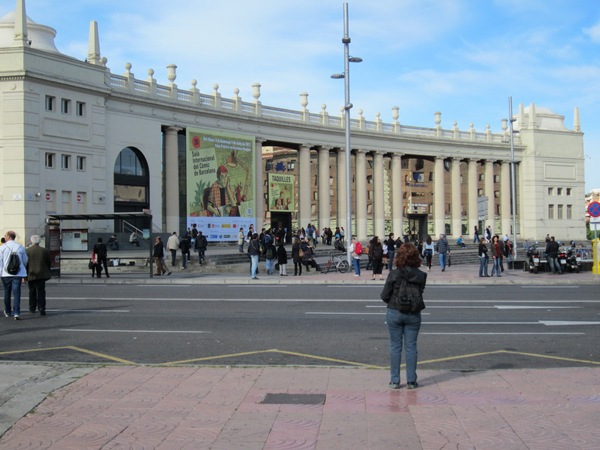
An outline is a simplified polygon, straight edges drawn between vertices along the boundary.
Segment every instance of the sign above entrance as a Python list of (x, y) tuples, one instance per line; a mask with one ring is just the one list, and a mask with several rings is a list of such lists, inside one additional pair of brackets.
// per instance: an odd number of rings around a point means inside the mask
[(294, 175), (268, 173), (268, 207), (269, 211), (291, 212), (295, 210), (295, 197), (294, 193), (295, 177)]

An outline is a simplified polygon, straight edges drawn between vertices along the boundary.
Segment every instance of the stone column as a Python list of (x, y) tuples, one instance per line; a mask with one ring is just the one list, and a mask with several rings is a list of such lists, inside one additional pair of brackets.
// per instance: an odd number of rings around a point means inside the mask
[(347, 203), (347, 195), (351, 195), (347, 188), (346, 167), (346, 153), (345, 149), (338, 149), (336, 153), (337, 155), (337, 165), (336, 169), (337, 177), (337, 226), (346, 228), (347, 214), (348, 216), (346, 201)]
[[(472, 235), (475, 226), (478, 226), (478, 160), (474, 159), (470, 159), (468, 163), (468, 234)], [(479, 230), (481, 234), (482, 230)]]
[(510, 172), (510, 163), (507, 161), (502, 161), (501, 166), (501, 184), (500, 188), (501, 214), (501, 235), (508, 234), (512, 239), (511, 224), (512, 226), (511, 217), (511, 195)]
[(385, 233), (385, 209), (384, 174), (383, 153), (379, 152), (374, 152), (373, 177), (373, 225), (374, 235), (378, 236), (383, 241)]
[(311, 181), (310, 158), (310, 145), (306, 144), (301, 144), (299, 150), (299, 181), (298, 185), (299, 189), (299, 204), (298, 227), (306, 227), (311, 220)]
[(178, 143), (178, 131), (183, 129), (179, 127), (166, 127), (164, 134), (165, 146), (164, 171), (165, 169), (165, 192), (164, 197), (165, 207), (165, 224), (166, 228), (165, 232), (171, 233), (175, 230), (178, 234), (181, 232), (180, 227), (179, 194), (180, 196), (179, 181), (179, 166)]
[(441, 234), (445, 234), (445, 203), (444, 164), (444, 158), (439, 156), (435, 158), (434, 175), (434, 227), (436, 238)]
[(355, 192), (356, 202), (355, 206), (356, 224), (356, 235), (358, 239), (364, 241), (367, 237), (367, 193), (366, 170), (366, 151), (362, 150), (357, 150), (355, 160), (355, 169), (354, 173), (355, 179)]
[(318, 224), (319, 233), (324, 227), (330, 227), (331, 210), (330, 201), (331, 203), (330, 188), (330, 164), (329, 153), (330, 147), (320, 147), (318, 150)]
[(454, 238), (458, 238), (459, 235), (462, 235), (462, 199), (460, 169), (460, 158), (452, 158), (451, 173), (451, 218), (452, 234)]
[(265, 191), (264, 184), (264, 166), (262, 156), (262, 145), (265, 140), (257, 138), (255, 140), (255, 208), (255, 212), (254, 212), (256, 220), (255, 229), (259, 231), (263, 228), (264, 224), (265, 204), (264, 195)]
[(397, 239), (402, 236), (403, 224), (403, 198), (402, 187), (403, 183), (402, 176), (401, 161), (402, 153), (394, 153), (392, 156), (391, 166), (392, 182), (392, 231), (395, 235)]
[(492, 237), (495, 233), (495, 208), (494, 185), (494, 163), (490, 160), (485, 160), (484, 192), (488, 199), (488, 218), (486, 222), (486, 227), (489, 225), (492, 232)]

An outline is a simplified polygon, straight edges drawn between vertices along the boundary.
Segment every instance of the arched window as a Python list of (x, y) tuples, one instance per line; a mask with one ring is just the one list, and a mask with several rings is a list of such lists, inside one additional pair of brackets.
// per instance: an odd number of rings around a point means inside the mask
[(114, 174), (133, 176), (147, 176), (148, 171), (146, 162), (142, 155), (135, 149), (129, 147), (122, 150), (115, 161)]
[[(132, 147), (127, 147), (120, 152), (115, 161), (114, 168), (114, 212), (141, 212), (145, 209), (149, 209), (149, 174), (148, 165), (144, 156), (140, 151)], [(123, 229), (123, 223), (116, 221), (115, 226), (118, 231), (132, 231)], [(141, 223), (132, 225), (140, 228), (145, 225)]]

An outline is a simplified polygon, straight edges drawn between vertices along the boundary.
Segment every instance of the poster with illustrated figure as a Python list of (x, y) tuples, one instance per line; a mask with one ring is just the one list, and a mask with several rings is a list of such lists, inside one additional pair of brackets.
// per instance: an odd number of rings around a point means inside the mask
[(295, 175), (278, 174), (268, 173), (268, 207), (269, 211), (273, 211), (290, 212), (295, 211), (294, 187), (295, 179)]
[(208, 130), (188, 128), (186, 138), (187, 210), (187, 224), (190, 229), (193, 224), (211, 241), (237, 241), (240, 227), (247, 230), (248, 226), (255, 223), (254, 161), (255, 145), (255, 137)]

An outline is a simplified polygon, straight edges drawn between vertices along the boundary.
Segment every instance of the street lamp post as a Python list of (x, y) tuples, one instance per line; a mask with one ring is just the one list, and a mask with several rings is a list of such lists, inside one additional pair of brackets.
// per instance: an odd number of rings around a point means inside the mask
[(339, 79), (343, 78), (345, 82), (345, 97), (344, 110), (345, 126), (346, 180), (346, 208), (347, 212), (346, 221), (346, 236), (347, 262), (352, 263), (349, 243), (352, 237), (351, 206), (351, 155), (350, 132), (351, 121), (350, 120), (350, 110), (353, 106), (350, 100), (350, 83), (349, 62), (362, 62), (362, 59), (357, 57), (350, 57), (349, 50), (349, 45), (351, 41), (349, 36), (348, 15), (348, 3), (343, 3), (344, 36), (342, 42), (344, 45), (344, 74), (333, 74), (330, 78)]
[(517, 202), (516, 193), (516, 171), (514, 153), (514, 140), (513, 121), (514, 123), (512, 108), (512, 97), (509, 97), (509, 112), (510, 134), (511, 158), (511, 186), (512, 208), (513, 248), (514, 252), (513, 259), (513, 271), (515, 266), (515, 261), (517, 257), (517, 215), (516, 200)]

